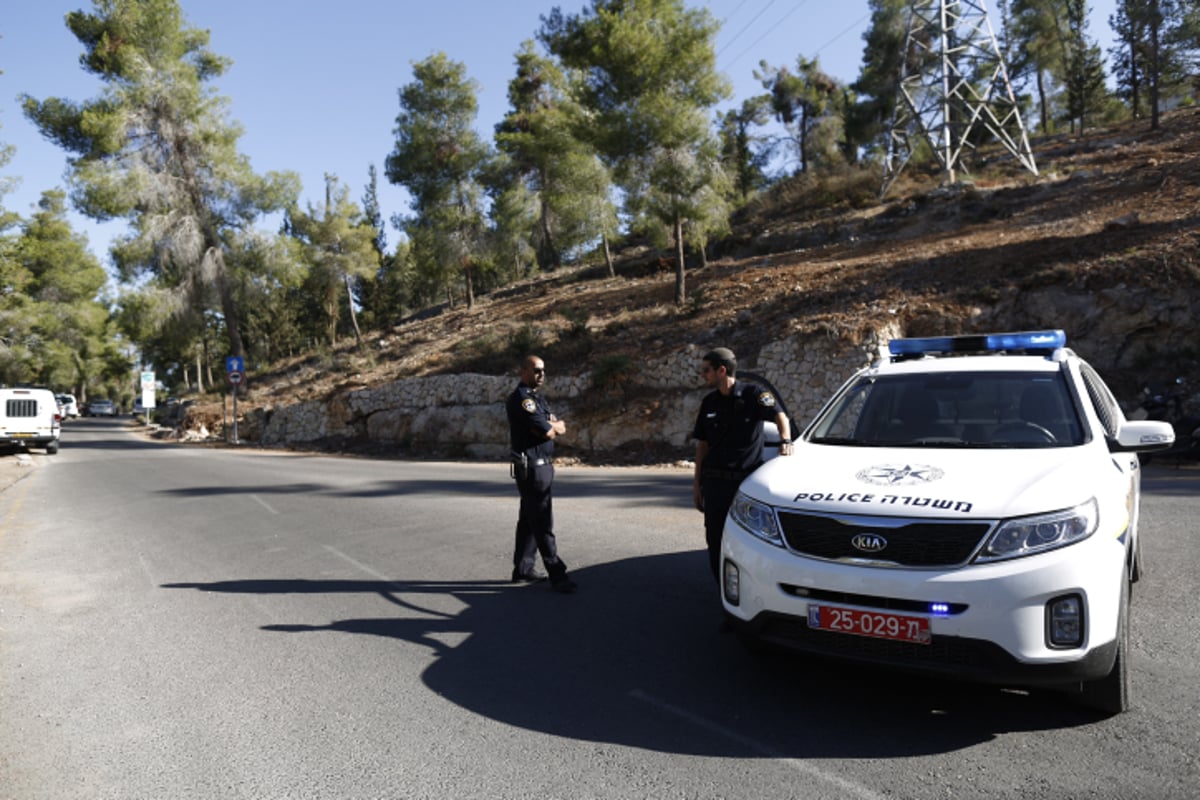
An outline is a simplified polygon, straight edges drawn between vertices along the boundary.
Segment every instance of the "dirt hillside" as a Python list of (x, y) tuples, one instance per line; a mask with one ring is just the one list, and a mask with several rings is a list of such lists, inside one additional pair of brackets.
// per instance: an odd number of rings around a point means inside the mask
[[(682, 309), (674, 304), (675, 277), (668, 253), (633, 247), (619, 253), (615, 278), (600, 263), (561, 269), (477, 299), (475, 307), (439, 308), (369, 338), (361, 350), (346, 341), (329, 353), (299, 358), (250, 374), (249, 395), (241, 400), (239, 411), (326, 397), (336, 392), (417, 375), (460, 372), (514, 374), (512, 352), (534, 346), (554, 370), (578, 372), (618, 355), (638, 359), (690, 343), (728, 345), (750, 359), (764, 343), (801, 330), (853, 336), (866, 321), (887, 313), (903, 319), (909, 334), (961, 332), (974, 308), (1021, 289), (1058, 284), (1095, 291), (1114, 286), (1156, 285), (1200, 293), (1200, 108), (1166, 114), (1160, 131), (1150, 132), (1146, 122), (1032, 141), (1040, 176), (1018, 169), (1003, 152), (978, 168), (972, 182), (939, 188), (936, 175), (906, 174), (885, 201), (817, 207), (776, 202), (771, 214), (747, 215), (704, 267), (689, 264), (685, 277), (689, 301)], [(192, 421), (207, 420), (210, 429), (222, 418), (219, 399), (198, 402)]]

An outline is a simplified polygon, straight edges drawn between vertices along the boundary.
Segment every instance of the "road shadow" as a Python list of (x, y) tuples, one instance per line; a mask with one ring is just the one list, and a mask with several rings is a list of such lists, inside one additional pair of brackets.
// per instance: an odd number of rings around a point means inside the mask
[[(517, 498), (517, 492), (508, 477), (506, 465), (496, 465), (495, 475), (486, 478), (381, 480), (351, 487), (311, 482), (287, 484), (221, 484), (179, 487), (162, 491), (162, 495), (191, 498), (230, 495), (271, 495), (302, 494), (346, 498), (366, 498), (427, 495), (440, 497), (453, 496)], [(568, 500), (582, 497), (619, 499), (623, 506), (692, 508), (692, 476), (686, 470), (665, 480), (661, 473), (648, 473), (644, 476), (603, 470), (585, 469), (576, 471), (561, 471), (555, 476), (554, 493), (556, 498)]]
[[(419, 677), (432, 691), (466, 709), (504, 723), (557, 736), (688, 755), (757, 758), (899, 758), (957, 751), (1011, 732), (1062, 728), (1096, 723), (1098, 716), (1071, 705), (1067, 697), (1050, 692), (1024, 692), (901, 675), (787, 654), (751, 655), (733, 635), (719, 632), (720, 612), (703, 551), (630, 559), (576, 570), (581, 590), (570, 597), (554, 594), (546, 584), (518, 585), (495, 581), (255, 580), (168, 584), (163, 588), (237, 594), (314, 596), (311, 618), (262, 627), (270, 635), (347, 634), (381, 637), (429, 648), (435, 658)], [(392, 611), (375, 617), (323, 620), (321, 594), (378, 594)], [(430, 609), (433, 595), (452, 595), (464, 608), (452, 615)]]

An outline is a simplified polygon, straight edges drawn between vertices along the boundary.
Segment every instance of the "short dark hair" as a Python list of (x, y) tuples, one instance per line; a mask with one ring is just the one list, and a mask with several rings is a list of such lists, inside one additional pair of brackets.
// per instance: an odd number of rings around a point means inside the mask
[(712, 350), (702, 358), (715, 368), (723, 366), (730, 376), (734, 376), (736, 372), (736, 358), (732, 350), (722, 347)]

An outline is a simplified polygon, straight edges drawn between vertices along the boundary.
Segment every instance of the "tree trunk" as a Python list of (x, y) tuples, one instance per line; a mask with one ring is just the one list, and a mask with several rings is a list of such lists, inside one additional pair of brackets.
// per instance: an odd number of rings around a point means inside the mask
[(615, 268), (611, 252), (609, 239), (607, 233), (603, 231), (602, 236), (605, 257), (609, 278), (615, 277)]
[(802, 105), (801, 110), (799, 137), (800, 172), (807, 174), (807, 151), (808, 115), (806, 106)]
[(674, 227), (675, 233), (677, 257), (675, 303), (681, 307), (686, 302), (685, 279), (685, 270), (683, 228), (682, 218), (677, 215)]
[(561, 267), (561, 256), (554, 243), (553, 236), (550, 229), (548, 217), (548, 207), (546, 202), (542, 199), (541, 206), (540, 224), (542, 228), (543, 238), (543, 251), (545, 256), (549, 258), (549, 265), (552, 270)]
[(1149, 90), (1149, 101), (1151, 117), (1151, 130), (1159, 130), (1159, 94), (1161, 71), (1160, 32), (1162, 21), (1162, 17), (1158, 0), (1151, 0), (1149, 32), (1150, 36), (1150, 62), (1148, 70)]
[(202, 350), (196, 350), (196, 382), (197, 392), (201, 394), (205, 392), (203, 372)]
[(362, 349), (362, 337), (354, 306), (354, 302), (350, 276), (348, 274), (344, 276), (348, 300), (349, 311), (356, 340), (356, 348)]
[(465, 286), (467, 298), (467, 308), (471, 310), (474, 306), (473, 270), (469, 258), (467, 262), (463, 267)]
[(1140, 80), (1140, 71), (1137, 59), (1137, 42), (1130, 41), (1128, 44), (1129, 49), (1130, 67), (1130, 77), (1131, 111), (1133, 119), (1141, 119), (1140, 98), (1141, 91)]
[(233, 299), (233, 291), (229, 291), (229, 286), (224, 269), (224, 254), (221, 248), (221, 243), (216, 238), (216, 230), (208, 234), (208, 252), (216, 269), (217, 294), (221, 296), (221, 311), (226, 319), (226, 330), (229, 334), (229, 355), (241, 357), (246, 355), (246, 351), (241, 342), (241, 326), (238, 322), (238, 307)]
[(1047, 99), (1043, 70), (1039, 67), (1036, 71), (1036, 82), (1039, 101), (1041, 120), (1041, 129), (1044, 136), (1050, 133), (1049, 121), (1048, 98)]

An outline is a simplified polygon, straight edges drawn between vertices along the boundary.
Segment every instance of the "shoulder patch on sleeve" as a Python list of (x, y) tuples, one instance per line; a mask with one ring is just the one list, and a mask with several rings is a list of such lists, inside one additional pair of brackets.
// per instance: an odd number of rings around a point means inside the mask
[(521, 403), (521, 407), (528, 413), (534, 413), (536, 410), (536, 404), (532, 398), (524, 398)]
[(767, 407), (775, 407), (776, 401), (772, 393), (764, 391), (759, 394), (758, 399), (759, 406)]

